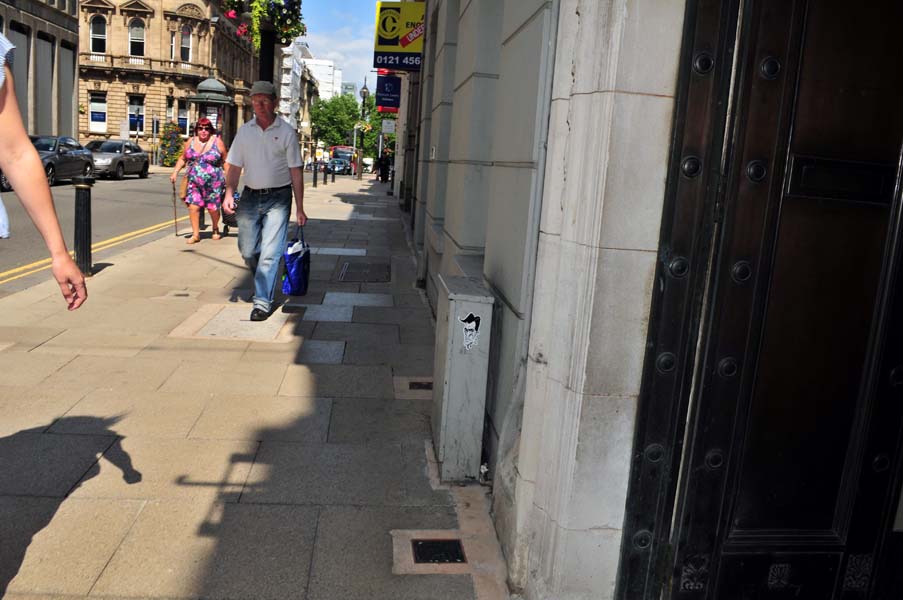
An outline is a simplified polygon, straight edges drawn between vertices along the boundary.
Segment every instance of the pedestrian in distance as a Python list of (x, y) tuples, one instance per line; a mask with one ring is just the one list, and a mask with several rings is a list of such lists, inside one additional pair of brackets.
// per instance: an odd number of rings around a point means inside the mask
[(285, 249), (293, 195), (296, 206), (296, 220), (300, 227), (308, 221), (303, 206), (304, 195), (302, 161), (297, 133), (289, 124), (276, 115), (276, 91), (272, 83), (264, 81), (253, 82), (250, 94), (254, 117), (239, 128), (227, 158), (226, 192), (223, 209), (228, 214), (235, 212), (235, 198), (240, 176), (244, 171), (244, 186), (237, 209), (239, 251), (252, 274), (254, 283), (253, 308), (249, 318), (253, 321), (265, 321), (272, 312), (280, 262)]
[(50, 253), (52, 273), (70, 310), (78, 309), (87, 298), (85, 278), (69, 254), (61, 231), (50, 188), (45, 177), (42, 162), (24, 128), (15, 93), (11, 67), (14, 45), (0, 32), (0, 167), (41, 235)]
[(224, 163), (227, 155), (227, 150), (220, 136), (216, 134), (214, 126), (207, 117), (201, 117), (195, 127), (195, 134), (185, 144), (182, 154), (176, 163), (170, 179), (174, 185), (181, 169), (187, 165), (185, 177), (188, 182), (183, 200), (188, 205), (192, 234), (186, 243), (194, 244), (200, 241), (200, 212), (206, 208), (211, 217), (213, 241), (221, 239), (219, 228), (220, 209), (225, 191)]

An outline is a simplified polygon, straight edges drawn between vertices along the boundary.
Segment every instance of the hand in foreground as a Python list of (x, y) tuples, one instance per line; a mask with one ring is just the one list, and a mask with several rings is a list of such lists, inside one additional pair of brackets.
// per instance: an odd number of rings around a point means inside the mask
[(176, 183), (177, 179), (177, 173), (175, 172), (173, 172), (170, 177), (170, 180), (173, 184)]
[(303, 209), (298, 209), (297, 214), (297, 221), (298, 225), (303, 227), (307, 222), (307, 216)]
[(228, 196), (223, 199), (222, 208), (224, 212), (231, 215), (235, 212), (235, 203), (234, 198)]
[(87, 298), (87, 292), (84, 277), (71, 257), (67, 254), (59, 258), (54, 259), (52, 263), (52, 271), (53, 275), (60, 287), (63, 296), (68, 305), (68, 310), (75, 310), (81, 306)]

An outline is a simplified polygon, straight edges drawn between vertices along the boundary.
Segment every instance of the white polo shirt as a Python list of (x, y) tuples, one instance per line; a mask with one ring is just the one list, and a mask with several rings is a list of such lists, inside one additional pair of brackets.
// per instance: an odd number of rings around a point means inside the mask
[(303, 166), (298, 140), (297, 132), (280, 117), (276, 116), (274, 123), (264, 131), (258, 124), (255, 117), (240, 127), (232, 144), (228, 151), (227, 162), (232, 165), (243, 168), (244, 182), (245, 186), (254, 189), (282, 187), (291, 184), (290, 168)]

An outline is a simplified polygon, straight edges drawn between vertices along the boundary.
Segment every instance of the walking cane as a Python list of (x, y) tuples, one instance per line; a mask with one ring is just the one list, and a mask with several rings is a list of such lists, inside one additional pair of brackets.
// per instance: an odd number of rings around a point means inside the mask
[(172, 184), (172, 197), (174, 216), (173, 222), (175, 231), (174, 234), (177, 238), (178, 236), (177, 214), (176, 201), (176, 185), (174, 181)]

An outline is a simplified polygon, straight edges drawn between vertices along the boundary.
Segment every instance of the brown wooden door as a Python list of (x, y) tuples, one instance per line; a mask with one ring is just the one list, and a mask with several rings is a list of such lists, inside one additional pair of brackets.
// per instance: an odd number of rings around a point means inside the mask
[(899, 270), (900, 219), (899, 190), (895, 191), (903, 132), (903, 3), (893, 0), (852, 3), (840, 0), (746, 0), (739, 15), (732, 92), (726, 117), (721, 186), (714, 215), (712, 258), (700, 330), (701, 340), (670, 542), (672, 553), (671, 598), (759, 599), (903, 598), (897, 571), (903, 570), (900, 533), (892, 530), (899, 495), (903, 404), (903, 288)]

